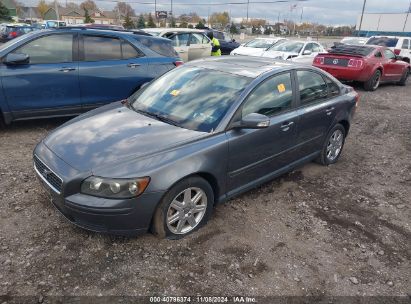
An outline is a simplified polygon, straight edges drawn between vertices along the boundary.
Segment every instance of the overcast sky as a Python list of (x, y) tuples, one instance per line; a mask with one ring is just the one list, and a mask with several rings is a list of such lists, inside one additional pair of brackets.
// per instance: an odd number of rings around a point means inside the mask
[[(355, 25), (357, 17), (362, 11), (363, 0), (307, 0), (303, 2), (295, 1), (288, 3), (252, 4), (252, 2), (263, 1), (273, 1), (271, 0), (250, 0), (249, 13), (249, 18), (262, 18), (267, 19), (273, 22), (277, 21), (280, 13), (280, 20), (289, 19), (300, 22), (301, 14), (303, 10), (302, 21), (315, 22), (324, 24), (337, 25), (348, 24)], [(201, 16), (206, 18), (209, 12), (227, 11), (230, 12), (232, 17), (237, 18), (245, 17), (247, 5), (216, 5), (217, 3), (238, 2), (245, 2), (248, 0), (199, 0), (195, 1), (191, 0), (173, 0), (173, 8), (174, 14), (178, 15), (183, 13), (196, 12)], [(367, 0), (365, 13), (391, 13), (406, 12), (410, 4), (410, 0)], [(137, 13), (154, 11), (154, 5), (140, 4), (154, 2), (154, 0), (123, 0), (131, 5)], [(102, 10), (111, 10), (115, 4), (115, 0), (94, 0)], [(171, 6), (171, 0), (157, 0), (157, 10), (170, 10)], [(37, 0), (20, 0), (20, 2), (36, 6)], [(81, 0), (67, 0), (69, 2), (81, 3)], [(296, 4), (297, 6), (294, 10), (290, 11), (290, 6)], [(192, 4), (208, 3), (212, 5), (194, 5)], [(65, 0), (59, 0), (60, 4), (65, 4)], [(45, 0), (49, 2), (52, 0)]]

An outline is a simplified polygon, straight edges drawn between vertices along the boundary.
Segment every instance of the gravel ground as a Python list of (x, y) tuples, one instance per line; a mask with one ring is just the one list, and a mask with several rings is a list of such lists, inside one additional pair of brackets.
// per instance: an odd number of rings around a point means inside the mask
[(180, 241), (159, 240), (150, 234), (136, 238), (113, 237), (84, 231), (65, 221), (54, 209), (40, 187), (32, 169), (31, 153), (36, 143), (64, 120), (46, 120), (16, 123), (6, 130), (0, 130), (0, 244), (0, 295), (35, 295), (40, 297), (54, 295), (239, 295), (310, 295), (317, 296), (364, 295), (408, 295), (411, 291), (410, 273), (411, 243), (410, 210), (411, 184), (411, 82), (406, 87), (384, 86), (372, 93), (363, 92), (359, 87), (361, 101), (341, 158), (337, 164), (327, 167), (310, 164), (217, 207), (208, 226)]

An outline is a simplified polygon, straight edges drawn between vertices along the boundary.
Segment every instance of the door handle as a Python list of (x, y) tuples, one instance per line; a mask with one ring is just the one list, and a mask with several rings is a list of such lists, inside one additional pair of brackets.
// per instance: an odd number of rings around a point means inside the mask
[(126, 67), (135, 68), (140, 66), (140, 64), (134, 63), (130, 63), (126, 65), (128, 66)]
[(281, 126), (280, 128), (285, 132), (289, 130), (290, 128), (294, 123), (295, 122), (284, 122)]
[(335, 108), (333, 107), (329, 107), (331, 108), (327, 108), (325, 111), (327, 115), (331, 115)]
[(68, 72), (76, 70), (76, 68), (65, 67), (61, 67), (63, 68), (59, 69), (59, 71), (64, 72)]

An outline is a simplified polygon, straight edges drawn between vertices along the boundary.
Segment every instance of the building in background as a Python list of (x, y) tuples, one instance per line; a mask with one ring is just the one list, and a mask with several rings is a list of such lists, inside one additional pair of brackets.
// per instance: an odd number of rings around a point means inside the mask
[[(411, 13), (366, 13), (363, 17), (360, 34), (361, 36), (386, 35), (411, 36)], [(361, 18), (361, 14), (357, 19), (356, 30), (358, 34)]]
[[(59, 15), (59, 19), (57, 13), (54, 8), (49, 8), (45, 15), (45, 20), (56, 20), (58, 19), (64, 21), (69, 25), (82, 24), (84, 23), (84, 11), (81, 9), (75, 9), (69, 8), (59, 7), (58, 11)], [(121, 24), (126, 16), (110, 11), (106, 11), (94, 10), (89, 12), (89, 16), (93, 19), (95, 24), (104, 24), (106, 25)]]

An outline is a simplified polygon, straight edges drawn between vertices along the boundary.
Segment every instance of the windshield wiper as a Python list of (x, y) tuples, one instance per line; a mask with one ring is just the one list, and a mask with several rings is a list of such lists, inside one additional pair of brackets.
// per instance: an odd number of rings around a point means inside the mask
[(135, 111), (147, 116), (154, 118), (158, 120), (175, 126), (179, 126), (180, 128), (180, 124), (171, 119), (166, 116), (156, 113), (154, 113), (146, 111), (139, 109), (137, 109), (133, 107), (133, 108)]

